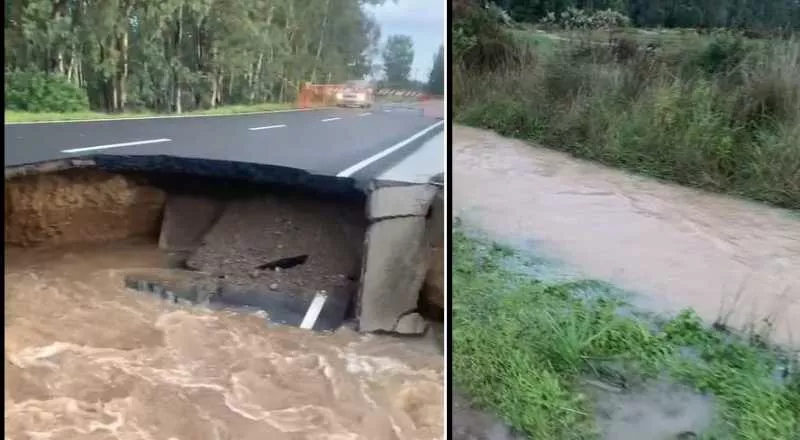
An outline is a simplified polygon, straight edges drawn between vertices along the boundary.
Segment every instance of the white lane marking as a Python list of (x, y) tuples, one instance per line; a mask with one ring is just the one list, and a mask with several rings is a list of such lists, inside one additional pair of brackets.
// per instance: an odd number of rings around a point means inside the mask
[(322, 122), (328, 122), (343, 119), (340, 117), (333, 117), (331, 118), (323, 119)]
[(327, 298), (327, 294), (321, 292), (317, 292), (314, 297), (300, 325), (300, 328), (309, 330), (313, 328), (318, 318), (324, 304)]
[(248, 130), (253, 131), (269, 129), (280, 128), (286, 127), (286, 125), (284, 124), (281, 124), (277, 125), (272, 125), (268, 126), (258, 127), (249, 128)]
[(361, 161), (342, 171), (337, 174), (337, 177), (349, 177), (358, 171), (364, 168), (374, 162), (402, 148), (437, 127), (445, 123), (446, 122), (442, 120), (424, 129), (410, 137), (368, 158)]
[(272, 110), (236, 113), (220, 114), (195, 114), (175, 115), (153, 116), (140, 116), (109, 118), (82, 119), (43, 121), (3, 122), (5, 126), (14, 125), (50, 124), (63, 123), (108, 122), (134, 120), (161, 119), (186, 118), (201, 118), (206, 117), (210, 118), (236, 116), (244, 116), (262, 114), (300, 112), (307, 112), (330, 109), (334, 107), (323, 107), (300, 109)]
[(130, 146), (169, 142), (173, 140), (166, 138), (162, 138), (160, 139), (143, 140), (121, 143), (110, 144), (87, 147), (83, 147), (70, 149), (66, 149), (61, 151), (63, 153), (77, 153), (81, 152), (97, 150), (114, 148)]
[(367, 112), (359, 114), (359, 116), (363, 117), (364, 116), (368, 116), (372, 114), (371, 112)]

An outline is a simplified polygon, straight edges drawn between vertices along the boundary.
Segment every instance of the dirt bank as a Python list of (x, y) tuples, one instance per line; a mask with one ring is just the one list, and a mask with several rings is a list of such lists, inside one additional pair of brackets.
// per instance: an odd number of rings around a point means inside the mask
[(5, 181), (5, 240), (7, 244), (25, 246), (45, 244), (56, 245), (80, 242), (107, 241), (146, 236), (155, 238), (159, 232), (161, 216), (165, 200), (165, 192), (147, 184), (145, 180), (139, 177), (106, 173), (98, 170), (76, 169), (52, 173), (21, 176)]
[[(239, 181), (204, 178), (173, 174), (112, 174), (92, 168), (78, 168), (15, 176), (6, 180), (6, 244), (16, 246), (59, 246), (77, 243), (111, 242), (133, 238), (158, 239), (159, 248), (170, 255), (174, 267), (192, 269), (223, 280), (225, 285), (240, 292), (311, 297), (318, 292), (333, 294), (345, 308), (357, 293), (360, 280), (366, 229), (368, 225), (363, 197), (325, 196), (294, 188), (259, 185)], [(433, 319), (441, 319), (443, 298), (443, 267), (439, 260), (428, 272), (420, 309)], [(440, 226), (434, 233), (432, 256), (441, 260), (444, 232)], [(435, 221), (443, 222), (443, 204), (439, 196)], [(416, 304), (419, 292), (414, 292), (409, 304)]]

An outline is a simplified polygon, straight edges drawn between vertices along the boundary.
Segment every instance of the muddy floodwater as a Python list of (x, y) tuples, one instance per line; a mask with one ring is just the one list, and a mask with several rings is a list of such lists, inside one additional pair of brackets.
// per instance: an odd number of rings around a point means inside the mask
[(462, 218), (465, 223), (534, 252), (552, 257), (579, 271), (581, 275), (610, 282), (641, 295), (642, 305), (656, 311), (671, 311), (690, 306), (710, 322), (718, 319), (733, 327), (743, 328), (753, 323), (759, 331), (771, 331), (773, 340), (783, 344), (800, 345), (800, 216), (796, 213), (738, 199), (669, 184), (629, 174), (478, 129), (456, 126), (453, 130), (453, 214)]
[(440, 347), (428, 339), (406, 339), (378, 336), (363, 336), (347, 329), (328, 335), (266, 324), (263, 317), (175, 305), (122, 287), (125, 269), (165, 266), (165, 261), (151, 243), (130, 243), (49, 249), (5, 249), (5, 439), (151, 439), (212, 440), (317, 439), (321, 440), (438, 439), (443, 437), (443, 363)]

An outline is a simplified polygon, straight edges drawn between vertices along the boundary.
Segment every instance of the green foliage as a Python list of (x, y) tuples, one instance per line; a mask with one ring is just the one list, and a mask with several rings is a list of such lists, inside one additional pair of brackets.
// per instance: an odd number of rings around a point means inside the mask
[(657, 325), (634, 313), (610, 288), (604, 289), (597, 283), (579, 281), (554, 284), (533, 280), (504, 268), (507, 259), (516, 257), (503, 248), (472, 239), (457, 229), (453, 242), (452, 312), (453, 376), (457, 388), (470, 396), (475, 404), (496, 413), (515, 428), (535, 439), (586, 439), (594, 436), (592, 402), (581, 393), (580, 381), (587, 378), (616, 383), (622, 387), (649, 379), (668, 378), (714, 396), (720, 424), (702, 438), (757, 440), (767, 439), (794, 440), (800, 432), (800, 412), (797, 407), (800, 371), (782, 381), (776, 380), (774, 373), (778, 364), (788, 366), (783, 353), (710, 328), (690, 309)]
[(611, 30), (626, 27), (630, 25), (630, 18), (619, 12), (610, 9), (589, 11), (579, 9), (571, 7), (558, 14), (550, 11), (541, 21), (542, 24), (548, 25), (570, 30), (579, 29), (596, 29)]
[(426, 87), (428, 92), (435, 95), (444, 95), (445, 84), (444, 65), (444, 49), (441, 45), (434, 58), (433, 65), (429, 75), (429, 79)]
[(707, 73), (714, 74), (729, 72), (739, 66), (745, 59), (752, 49), (747, 46), (745, 41), (742, 37), (727, 32), (716, 34), (703, 48), (697, 55), (696, 64)]
[(587, 16), (597, 11), (610, 11), (626, 16), (635, 25), (641, 27), (694, 28), (726, 28), (747, 29), (760, 32), (767, 31), (800, 30), (800, 8), (794, 0), (645, 0), (506, 0), (498, 3), (510, 11), (511, 17), (518, 22), (537, 23), (552, 14), (552, 21), (560, 20), (562, 12), (572, 16), (571, 10), (585, 10)]
[(222, 105), (250, 105), (267, 102), (292, 102), (304, 82), (341, 82), (368, 74), (379, 54), (380, 27), (362, 6), (379, 3), (383, 0), (310, 0), (302, 2), (291, 0), (202, 0), (188, 2), (181, 0), (111, 2), (96, 0), (85, 0), (81, 2), (30, 0), (7, 2), (5, 31), (6, 71), (22, 69), (62, 76), (87, 94), (92, 109), (107, 112), (132, 111), (172, 112), (210, 109)]
[(413, 40), (408, 35), (391, 35), (388, 38), (382, 54), (384, 63), (384, 71), (387, 83), (394, 86), (399, 87), (408, 83), (412, 65), (414, 58)]
[(85, 92), (60, 75), (48, 75), (42, 72), (19, 71), (6, 72), (4, 96), (6, 109), (31, 112), (77, 112), (89, 109), (88, 100)]
[(542, 142), (550, 147), (564, 150), (576, 155), (656, 177), (711, 190), (736, 194), (800, 210), (800, 102), (800, 41), (775, 41), (769, 46), (745, 42), (735, 36), (724, 34), (652, 51), (632, 42), (623, 52), (619, 43), (612, 45), (561, 42), (557, 48), (537, 51), (536, 62), (490, 74), (455, 68), (453, 100), (456, 120), (472, 125), (493, 129), (503, 134)]
[(476, 0), (460, 0), (453, 3), (453, 39), (454, 63), (469, 70), (480, 71), (492, 71), (501, 69), (507, 66), (518, 64), (521, 58), (519, 49), (514, 43), (513, 36), (503, 25), (503, 18), (497, 12), (497, 8), (486, 8)]

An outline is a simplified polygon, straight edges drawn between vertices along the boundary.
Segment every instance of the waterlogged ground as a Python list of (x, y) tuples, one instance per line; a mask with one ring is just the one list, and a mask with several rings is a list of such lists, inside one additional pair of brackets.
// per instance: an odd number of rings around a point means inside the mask
[[(799, 376), (781, 352), (777, 362), (770, 353), (704, 328), (691, 314), (656, 327), (653, 317), (633, 317), (637, 308), (666, 313), (690, 307), (709, 325), (717, 319), (737, 328), (751, 321), (776, 341), (792, 347), (794, 333), (800, 337), (800, 220), (792, 213), (636, 177), (474, 128), (454, 127), (453, 212), (470, 238), (458, 235), (454, 243), (454, 363), (476, 403), (472, 407), (461, 399), (461, 411), (454, 416), (454, 433), (459, 440), (515, 440), (519, 438), (582, 438), (592, 431), (609, 440), (648, 440), (705, 438), (793, 438), (800, 433), (796, 408), (800, 403)], [(581, 300), (632, 294), (634, 307), (604, 309), (603, 302), (585, 309)], [(606, 360), (624, 358), (651, 364), (657, 374), (639, 375)], [(527, 428), (527, 437), (474, 407), (483, 405), (517, 428)], [(588, 277), (611, 282), (568, 284)], [(534, 279), (545, 281), (545, 285), (524, 285)], [(489, 244), (493, 241), (510, 244), (510, 248)]]
[(587, 277), (602, 280), (642, 294), (646, 307), (661, 311), (693, 307), (701, 317), (711, 322), (721, 317), (732, 327), (741, 327), (753, 322), (763, 328), (767, 319), (773, 328), (773, 338), (780, 343), (800, 346), (800, 220), (796, 213), (631, 175), (479, 129), (453, 126), (453, 213), (467, 223), (521, 248), (558, 259)]
[(124, 268), (160, 267), (165, 263), (151, 244), (128, 244), (47, 250), (6, 249), (5, 296), (5, 440), (57, 439), (332, 439), (438, 439), (443, 437), (443, 361), (440, 349), (431, 341), (359, 335), (346, 329), (327, 336), (297, 329), (266, 325), (262, 317), (170, 305), (158, 299), (122, 288)]

